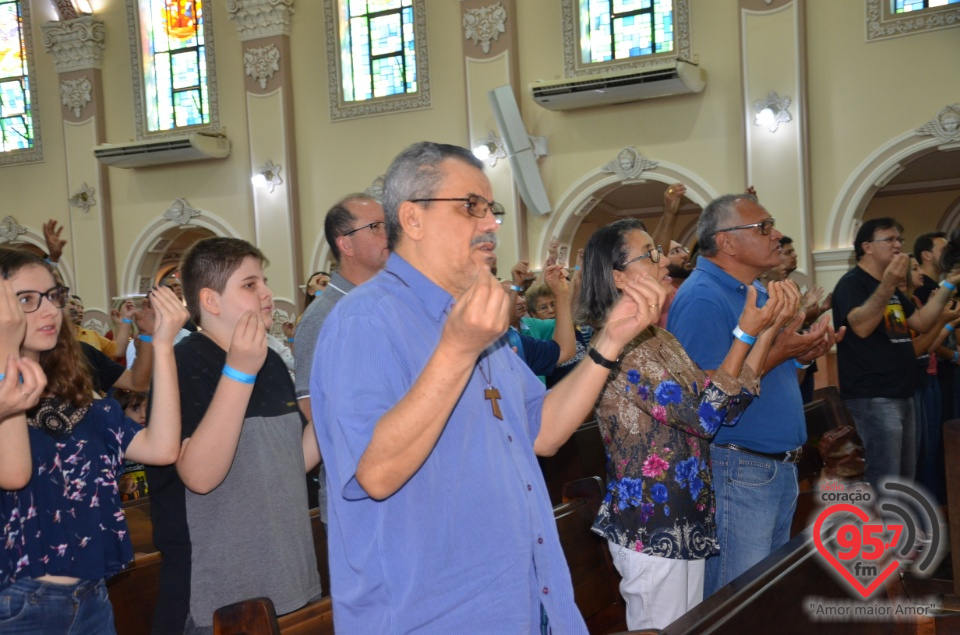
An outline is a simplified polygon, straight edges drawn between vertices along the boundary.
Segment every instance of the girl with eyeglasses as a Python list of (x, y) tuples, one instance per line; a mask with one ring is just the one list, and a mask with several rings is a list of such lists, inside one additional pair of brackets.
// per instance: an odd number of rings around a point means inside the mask
[(0, 633), (114, 634), (113, 615), (104, 580), (123, 569), (133, 556), (117, 485), (125, 458), (148, 464), (170, 464), (177, 459), (180, 447), (179, 394), (172, 342), (188, 314), (171, 290), (159, 287), (149, 293), (159, 323), (151, 341), (154, 348), (154, 391), (165, 407), (155, 412), (146, 429), (124, 417), (120, 404), (111, 399), (95, 399), (89, 370), (63, 311), (70, 290), (56, 284), (50, 266), (30, 252), (0, 248), (0, 275), (9, 282), (25, 325), (18, 343), (21, 356), (40, 366), (48, 379), (38, 404), (29, 410), (19, 428), (26, 431), (13, 446), (5, 445), (3, 451), (29, 458), (31, 469), (28, 482), (0, 488), (0, 519), (6, 541), (0, 544)]
[[(652, 325), (625, 347), (598, 401), (596, 412), (608, 455), (608, 489), (592, 530), (607, 539), (615, 564), (623, 578), (619, 588), (627, 604), (628, 629), (663, 628), (702, 600), (705, 558), (719, 551), (714, 517), (715, 505), (709, 460), (709, 442), (721, 425), (733, 425), (759, 391), (759, 375), (776, 333), (795, 313), (799, 295), (776, 282), (770, 284), (768, 303), (761, 309), (756, 307), (756, 290), (749, 286), (739, 324), (741, 331), (720, 368), (711, 377), (698, 367), (669, 332)], [(611, 310), (628, 284), (650, 279), (668, 287), (667, 260), (638, 220), (628, 218), (602, 228), (593, 234), (586, 245), (580, 301), (580, 321), (598, 329), (603, 328)], [(649, 306), (656, 313), (661, 307)]]

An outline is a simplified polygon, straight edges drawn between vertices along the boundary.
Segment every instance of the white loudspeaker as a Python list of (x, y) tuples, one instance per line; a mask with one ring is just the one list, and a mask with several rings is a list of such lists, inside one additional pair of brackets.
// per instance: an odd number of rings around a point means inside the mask
[(490, 90), (488, 95), (501, 137), (504, 141), (516, 186), (527, 208), (537, 215), (548, 214), (552, 209), (537, 164), (530, 138), (524, 126), (514, 94), (509, 84)]

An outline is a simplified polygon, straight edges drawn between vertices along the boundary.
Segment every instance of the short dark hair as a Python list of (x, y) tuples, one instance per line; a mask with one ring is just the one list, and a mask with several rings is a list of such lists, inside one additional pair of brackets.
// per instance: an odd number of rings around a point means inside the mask
[(247, 257), (254, 257), (265, 267), (269, 262), (262, 252), (254, 245), (242, 239), (226, 237), (210, 237), (197, 242), (184, 254), (179, 265), (182, 278), (183, 294), (192, 321), (196, 324), (201, 324), (201, 317), (199, 295), (202, 289), (207, 288), (222, 294), (230, 277)]
[(457, 159), (479, 170), (483, 171), (483, 163), (474, 156), (470, 150), (459, 146), (429, 142), (419, 142), (408, 147), (395, 158), (387, 171), (384, 183), (383, 203), (388, 240), (388, 250), (393, 251), (402, 234), (402, 229), (399, 222), (399, 207), (403, 202), (416, 199), (432, 198), (440, 187), (445, 175), (439, 168), (439, 164), (447, 159)]
[(577, 318), (578, 322), (597, 328), (603, 328), (609, 312), (619, 299), (622, 292), (616, 287), (613, 277), (613, 270), (621, 270), (629, 251), (626, 238), (630, 231), (647, 231), (643, 222), (637, 219), (629, 218), (614, 222), (595, 231), (588, 241), (585, 248), (582, 276)]
[(785, 247), (790, 244), (794, 242), (792, 238), (784, 235), (779, 241), (781, 247)]
[[(335, 239), (353, 230), (353, 225), (357, 219), (345, 205), (355, 201), (371, 201), (379, 203), (374, 197), (361, 193), (354, 193), (343, 198), (332, 206), (326, 214), (324, 222), (324, 232), (326, 240), (336, 261), (340, 262), (340, 251)], [(314, 273), (308, 280), (313, 277)]]
[(863, 243), (872, 241), (877, 230), (896, 229), (902, 233), (903, 227), (892, 217), (882, 217), (867, 221), (861, 226), (856, 235), (854, 246), (857, 262), (864, 256)]
[(722, 195), (710, 202), (701, 214), (698, 223), (698, 240), (700, 247), (700, 253), (705, 256), (714, 256), (717, 252), (717, 247), (715, 236), (722, 227), (728, 225), (731, 217), (737, 214), (736, 205), (737, 200), (746, 200), (758, 203), (757, 197), (744, 193)]
[(944, 232), (936, 231), (938, 232), (930, 232), (922, 234), (916, 238), (913, 248), (913, 253), (919, 262), (922, 261), (921, 256), (923, 252), (932, 252), (934, 247), (934, 238), (942, 238), (946, 240), (947, 234)]

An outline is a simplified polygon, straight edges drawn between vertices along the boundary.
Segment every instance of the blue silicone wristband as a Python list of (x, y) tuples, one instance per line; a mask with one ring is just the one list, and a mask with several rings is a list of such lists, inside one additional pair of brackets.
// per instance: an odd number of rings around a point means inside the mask
[(136, 337), (141, 341), (147, 343), (152, 343), (153, 341), (153, 336), (146, 334), (141, 333)]
[(244, 373), (233, 368), (225, 364), (221, 373), (228, 378), (238, 382), (250, 385), (254, 384), (256, 380), (256, 375)]
[(45, 258), (44, 261), (52, 267), (54, 268), (58, 268), (58, 262), (54, 262), (48, 258)]
[(510, 290), (515, 292), (522, 293), (523, 291), (522, 287), (512, 284), (510, 286)]
[(296, 338), (290, 337), (289, 337), (285, 340), (289, 343), (294, 343), (294, 339)]
[(134, 321), (128, 318), (121, 318), (121, 322), (127, 324), (132, 324), (133, 322)]
[(805, 364), (800, 363), (798, 360), (794, 359), (794, 363), (797, 369), (801, 369), (801, 370), (809, 368), (812, 364), (812, 362), (809, 364), (803, 365)]
[(0, 381), (3, 381), (5, 378), (5, 373), (0, 373)]
[(946, 288), (951, 291), (951, 292), (956, 291), (956, 286), (948, 281), (945, 280), (940, 283), (940, 285)]
[(749, 345), (753, 345), (756, 341), (757, 337), (748, 334), (741, 330), (739, 324), (733, 331), (733, 335), (739, 340)]
[(949, 332), (953, 332), (955, 331), (955, 327), (951, 324), (947, 323), (944, 328)]

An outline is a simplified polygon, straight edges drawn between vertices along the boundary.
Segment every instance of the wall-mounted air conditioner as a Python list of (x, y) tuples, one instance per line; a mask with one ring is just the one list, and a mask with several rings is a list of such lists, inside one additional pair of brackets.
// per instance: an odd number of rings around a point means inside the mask
[(541, 82), (531, 85), (532, 97), (542, 107), (556, 111), (627, 102), (679, 94), (701, 92), (705, 86), (705, 74), (700, 67), (688, 62), (676, 60), (665, 64), (633, 71), (628, 71)]
[(183, 137), (172, 137), (121, 144), (104, 144), (93, 148), (94, 156), (101, 162), (112, 167), (125, 168), (133, 168), (211, 159), (224, 159), (231, 153), (231, 143), (223, 134), (194, 133)]

